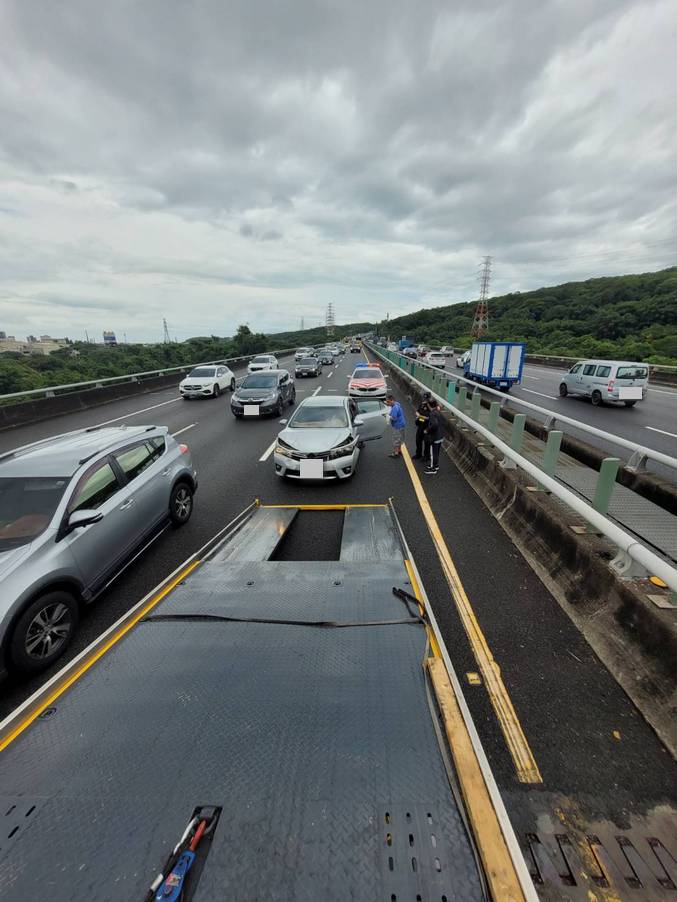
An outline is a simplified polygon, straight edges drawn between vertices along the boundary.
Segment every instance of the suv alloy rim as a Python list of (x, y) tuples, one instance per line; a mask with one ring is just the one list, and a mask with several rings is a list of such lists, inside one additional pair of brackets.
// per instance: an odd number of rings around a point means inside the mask
[(181, 487), (177, 492), (175, 498), (175, 513), (178, 518), (183, 519), (187, 516), (190, 511), (192, 501), (190, 493), (186, 487)]
[(26, 653), (29, 657), (41, 660), (49, 656), (67, 640), (71, 632), (73, 624), (70, 610), (65, 604), (58, 602), (49, 605), (37, 612), (27, 630), (24, 644)]

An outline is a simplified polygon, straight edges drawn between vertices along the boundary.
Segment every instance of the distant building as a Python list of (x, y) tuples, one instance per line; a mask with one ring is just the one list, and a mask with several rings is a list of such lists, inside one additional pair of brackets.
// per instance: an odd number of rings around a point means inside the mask
[(17, 341), (14, 336), (7, 336), (4, 332), (0, 334), (0, 354), (5, 353), (16, 353), (28, 355), (33, 354), (47, 355), (55, 351), (69, 346), (70, 342), (67, 338), (54, 339), (47, 335), (42, 335), (39, 340), (34, 336), (28, 336), (26, 341)]
[(103, 331), (103, 339), (104, 345), (109, 346), (117, 346), (117, 341), (115, 333), (112, 331)]

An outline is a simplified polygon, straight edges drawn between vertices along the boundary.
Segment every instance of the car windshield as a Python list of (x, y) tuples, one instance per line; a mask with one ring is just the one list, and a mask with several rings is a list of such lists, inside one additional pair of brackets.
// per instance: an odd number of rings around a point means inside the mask
[(260, 357), (255, 357), (252, 362), (252, 363), (257, 364), (267, 364), (270, 362), (270, 358), (266, 356), (258, 356)]
[(276, 386), (277, 382), (277, 376), (275, 375), (261, 373), (247, 376), (242, 383), (241, 388), (246, 389), (272, 388)]
[(314, 357), (305, 357), (299, 362), (303, 366), (315, 366), (318, 360)]
[(338, 428), (348, 426), (346, 410), (341, 406), (300, 405), (289, 424), (293, 428)]
[(353, 378), (366, 379), (383, 379), (383, 376), (380, 370), (364, 368), (365, 369), (358, 369), (353, 373)]
[(647, 377), (647, 368), (642, 366), (619, 366), (617, 373), (617, 379), (643, 379)]
[(0, 479), (0, 552), (29, 543), (40, 535), (49, 525), (69, 481), (66, 477), (8, 477)]
[(191, 371), (188, 378), (199, 378), (214, 377), (217, 370), (213, 367), (198, 367)]

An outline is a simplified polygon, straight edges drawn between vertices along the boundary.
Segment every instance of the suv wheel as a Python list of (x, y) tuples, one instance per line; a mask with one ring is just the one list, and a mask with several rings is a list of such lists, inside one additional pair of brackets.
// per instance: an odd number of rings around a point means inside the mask
[(220, 395), (221, 391), (220, 387), (218, 383), (214, 383), (213, 393), (213, 397), (216, 398)]
[(599, 390), (593, 390), (591, 397), (591, 403), (595, 406), (599, 406), (602, 402), (602, 396)]
[(187, 523), (191, 516), (193, 508), (193, 489), (185, 482), (178, 482), (173, 488), (170, 496), (169, 509), (170, 518), (174, 526), (178, 527)]
[(567, 386), (563, 381), (559, 386), (559, 393), (560, 397), (566, 397), (568, 394), (568, 390)]
[(234, 392), (236, 387), (236, 381), (234, 377), (231, 380), (230, 384), (230, 388), (231, 392)]
[(289, 400), (289, 405), (292, 406), (295, 404), (296, 398), (296, 393), (295, 389), (294, 389), (291, 394)]
[(19, 619), (14, 629), (9, 649), (9, 656), (15, 668), (25, 673), (36, 673), (46, 668), (62, 654), (70, 643), (76, 630), (78, 621), (78, 605), (76, 600), (69, 592), (56, 590), (45, 594), (34, 600), (25, 610)]

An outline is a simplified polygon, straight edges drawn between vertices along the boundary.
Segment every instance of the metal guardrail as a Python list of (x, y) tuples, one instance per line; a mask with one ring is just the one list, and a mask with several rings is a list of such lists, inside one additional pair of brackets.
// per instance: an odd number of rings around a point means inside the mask
[(201, 361), (197, 363), (162, 368), (157, 370), (147, 371), (66, 384), (4, 394), (0, 394), (0, 404), (7, 400), (33, 396), (53, 397), (58, 393), (64, 393), (89, 387), (101, 387), (105, 384), (110, 384), (141, 381), (142, 377), (146, 378), (189, 371), (198, 366), (233, 364), (250, 360), (255, 357), (267, 354), (280, 355), (293, 353), (295, 348), (272, 351), (262, 351), (254, 354), (208, 361)]
[[(566, 361), (573, 363), (586, 359), (583, 355), (576, 357), (571, 357), (564, 355), (549, 355), (548, 354), (525, 354), (525, 360), (527, 363), (531, 361), (537, 364), (539, 360)], [(636, 361), (648, 367), (650, 373), (659, 374), (662, 372), (666, 372), (677, 375), (677, 366), (661, 364), (655, 364), (643, 361)], [(471, 349), (469, 348), (458, 348), (452, 347), (453, 353), (462, 353)], [(438, 350), (436, 347), (432, 350)]]
[[(464, 383), (478, 391), (491, 394), (501, 399), (501, 405), (514, 404), (545, 416), (544, 429), (551, 430), (555, 424), (567, 424), (582, 432), (601, 438), (612, 444), (630, 450), (632, 454), (626, 466), (633, 472), (641, 472), (646, 470), (646, 460), (653, 460), (671, 468), (677, 469), (677, 458), (636, 443), (622, 437), (597, 428), (520, 398), (483, 385), (445, 369), (433, 366), (420, 359), (410, 361), (417, 367), (424, 367), (433, 372), (443, 374), (448, 378), (458, 383)], [(393, 354), (406, 360), (406, 356), (387, 351), (386, 354)]]
[[(459, 395), (459, 406), (435, 391), (434, 373), (443, 374), (440, 370), (426, 365), (426, 371), (434, 371), (427, 383), (419, 379), (395, 359), (403, 356), (368, 344), (369, 349), (375, 354), (395, 366), (413, 383), (425, 390), (431, 390), (443, 407), (479, 434), (504, 455), (502, 465), (509, 469), (518, 467), (534, 478), (541, 487), (556, 497), (587, 522), (598, 533), (605, 536), (619, 550), (609, 566), (618, 576), (626, 576), (632, 573), (633, 565), (638, 565), (643, 573), (657, 576), (667, 584), (673, 593), (677, 593), (677, 569), (638, 541), (637, 537), (626, 532), (597, 509), (560, 483), (553, 475), (529, 460), (520, 453), (525, 415), (517, 415), (513, 424), (511, 443), (507, 444), (492, 431), (498, 421), (499, 403), (493, 401), (489, 415), (489, 422), (486, 427), (479, 422), (480, 392), (475, 392), (474, 418), (461, 409), (465, 399), (465, 388)], [(604, 508), (604, 497), (609, 481), (610, 471), (608, 467), (601, 472), (595, 499)], [(408, 361), (416, 367), (421, 365), (419, 361)]]

